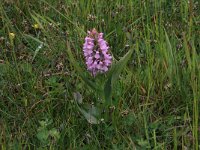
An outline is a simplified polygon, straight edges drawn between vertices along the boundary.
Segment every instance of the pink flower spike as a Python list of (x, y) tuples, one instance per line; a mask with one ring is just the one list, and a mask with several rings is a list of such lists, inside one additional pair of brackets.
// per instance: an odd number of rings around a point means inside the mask
[(112, 63), (112, 57), (109, 52), (109, 48), (108, 44), (103, 38), (103, 33), (98, 33), (96, 29), (92, 29), (91, 31), (88, 31), (88, 34), (85, 39), (85, 43), (83, 44), (83, 48), (84, 56), (86, 61), (87, 69), (91, 72), (93, 76), (95, 76), (99, 73), (102, 73), (107, 72)]

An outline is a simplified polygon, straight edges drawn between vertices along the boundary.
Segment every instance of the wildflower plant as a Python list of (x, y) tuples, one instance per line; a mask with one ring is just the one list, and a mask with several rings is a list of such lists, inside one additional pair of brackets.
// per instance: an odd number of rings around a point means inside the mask
[[(119, 75), (124, 68), (131, 56), (133, 52), (133, 48), (131, 46), (131, 49), (118, 61), (113, 61), (115, 60), (113, 56), (111, 55), (110, 48), (107, 41), (103, 38), (103, 33), (99, 32), (95, 29), (90, 30), (92, 31), (88, 31), (82, 48), (84, 57), (85, 59), (85, 63), (87, 70), (84, 71), (79, 65), (75, 59), (71, 50), (70, 44), (68, 40), (67, 43), (67, 50), (71, 64), (73, 64), (73, 65), (76, 70), (78, 74), (82, 79), (90, 88), (92, 91), (93, 89), (94, 96), (98, 96), (93, 98), (100, 100), (103, 105), (103, 107), (99, 105), (97, 101), (93, 101), (97, 103), (97, 107), (93, 107), (91, 111), (90, 109), (92, 108), (87, 108), (80, 104), (76, 97), (75, 96), (75, 100), (77, 100), (77, 104), (78, 108), (88, 121), (90, 123), (95, 124), (99, 123), (99, 120), (101, 120), (101, 113), (97, 114), (92, 114), (93, 110), (101, 109), (105, 109), (110, 105), (112, 104), (112, 99), (113, 87), (115, 83), (118, 79)], [(97, 110), (99, 111), (94, 111), (96, 112), (100, 112), (103, 110)], [(88, 70), (90, 73), (89, 75), (87, 72)]]
[(10, 31), (9, 36), (10, 40), (14, 40), (15, 36), (15, 34), (11, 32)]
[(92, 74), (94, 76), (96, 76), (97, 73), (102, 73), (107, 72), (112, 62), (112, 57), (109, 52), (109, 48), (108, 43), (104, 40), (103, 35), (103, 33), (99, 33), (95, 30), (97, 29), (93, 29), (92, 31), (88, 31), (88, 35), (86, 36), (84, 45), (83, 46), (83, 50), (86, 62), (87, 68)]
[(36, 23), (36, 25), (35, 23), (32, 27), (35, 29), (40, 29), (40, 25)]
[(14, 45), (15, 33), (11, 32), (9, 33), (9, 37), (12, 47)]

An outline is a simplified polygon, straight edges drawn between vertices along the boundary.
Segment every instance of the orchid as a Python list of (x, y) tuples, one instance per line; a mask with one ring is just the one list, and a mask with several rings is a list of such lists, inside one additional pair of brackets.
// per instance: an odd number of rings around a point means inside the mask
[(88, 31), (88, 35), (86, 36), (84, 45), (83, 46), (83, 50), (85, 58), (88, 71), (90, 71), (91, 72), (93, 76), (95, 76), (99, 73), (103, 73), (107, 72), (112, 62), (112, 57), (109, 51), (109, 47), (107, 42), (105, 41), (103, 37), (103, 33), (98, 33), (96, 29), (91, 30), (93, 31)]

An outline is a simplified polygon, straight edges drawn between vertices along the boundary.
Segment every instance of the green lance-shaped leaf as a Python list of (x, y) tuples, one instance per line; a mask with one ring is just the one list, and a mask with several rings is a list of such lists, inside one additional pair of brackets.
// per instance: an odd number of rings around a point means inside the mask
[(83, 108), (82, 110), (78, 105), (78, 107), (80, 111), (86, 119), (90, 124), (99, 124), (99, 120), (90, 112), (86, 112)]
[(112, 92), (112, 88), (115, 81), (117, 81), (117, 79), (119, 76), (121, 72), (124, 68), (131, 56), (133, 52), (133, 47), (131, 47), (131, 49), (117, 62), (115, 62), (117, 63), (113, 65), (108, 76), (108, 79), (106, 83), (105, 82), (104, 90), (104, 94), (106, 102), (109, 102), (111, 98)]

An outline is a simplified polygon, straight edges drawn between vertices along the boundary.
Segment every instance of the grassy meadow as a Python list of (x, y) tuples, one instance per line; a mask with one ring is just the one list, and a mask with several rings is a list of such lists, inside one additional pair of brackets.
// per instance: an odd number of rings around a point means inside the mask
[[(131, 149), (143, 150), (147, 149), (164, 150), (170, 149), (179, 150), (200, 150), (200, 121), (199, 117), (200, 99), (200, 2), (196, 0), (87, 0), (1, 0), (0, 5), (0, 149), (92, 149)], [(94, 28), (104, 33), (104, 37), (110, 46), (110, 51), (113, 57), (113, 64), (107, 73), (98, 75), (94, 78), (87, 70), (83, 54), (83, 43), (88, 31)]]

